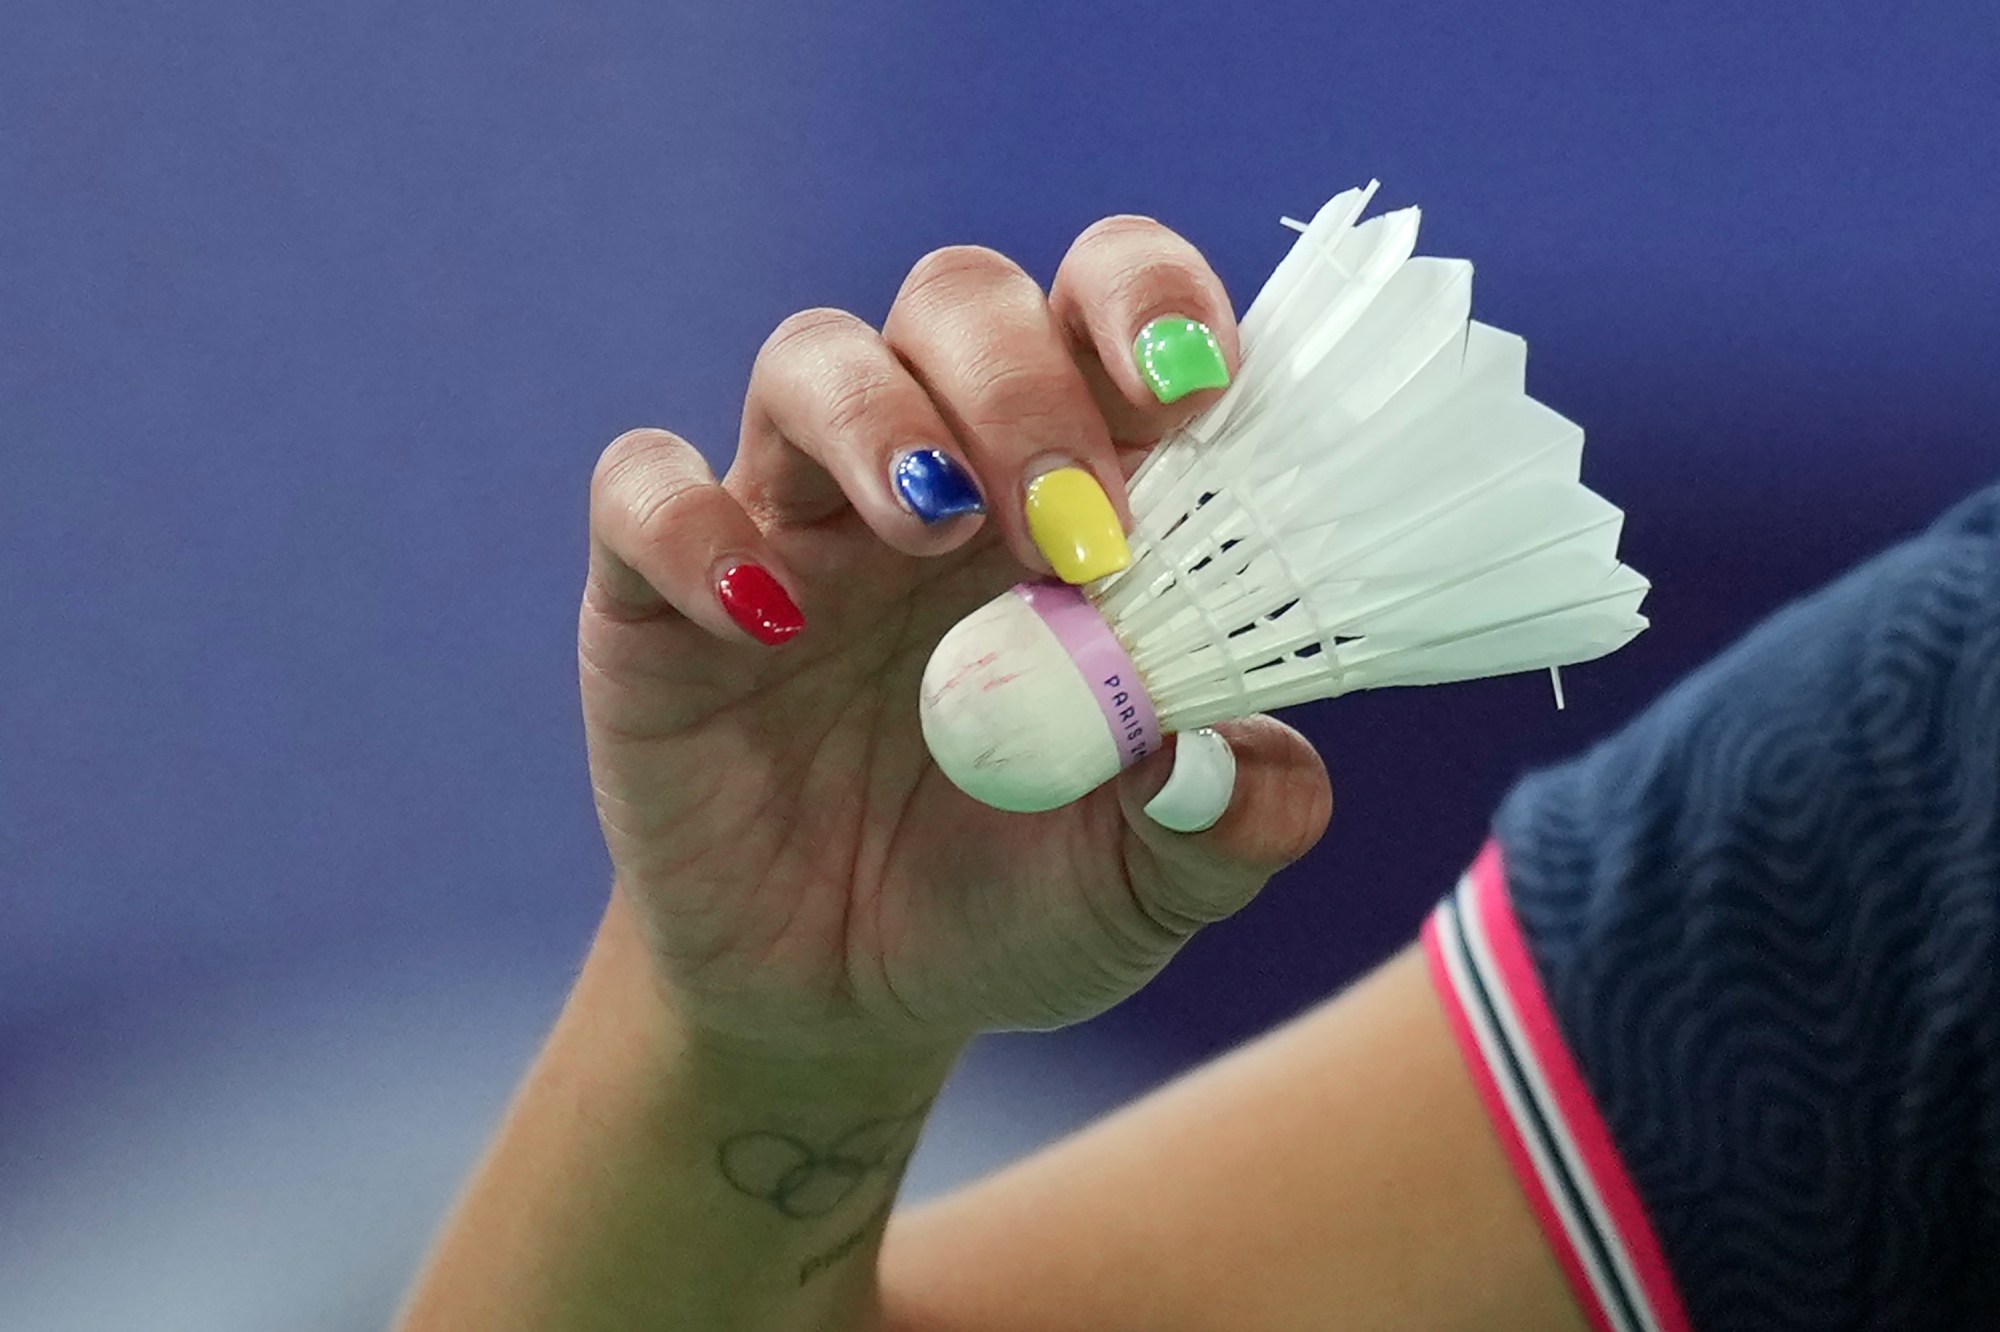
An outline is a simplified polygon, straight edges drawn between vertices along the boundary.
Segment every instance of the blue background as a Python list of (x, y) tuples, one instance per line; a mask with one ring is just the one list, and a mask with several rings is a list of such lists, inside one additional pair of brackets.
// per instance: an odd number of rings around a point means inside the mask
[[(17, 1291), (8, 1327), (112, 1326), (118, 1285), (24, 1297), (20, 1264), (86, 1254), (137, 1290), (170, 1266), (169, 1228), (219, 1274), (147, 1305), (154, 1328), (376, 1323), (580, 955), (606, 882), (582, 764), (571, 655), (587, 478), (598, 449), (627, 425), (669, 424), (725, 460), (751, 356), (791, 309), (839, 304), (878, 320), (906, 268), (932, 246), (971, 240), (1005, 250), (1045, 280), (1077, 231), (1109, 211), (1153, 213), (1198, 243), (1243, 305), (1290, 239), (1274, 221), (1375, 175), (1387, 204), (1425, 206), (1423, 250), (1477, 261), (1476, 314), (1529, 338), (1531, 390), (1590, 429), (1587, 478), (1628, 510), (1629, 559), (1655, 579), (1654, 630), (1616, 659), (1570, 673), (1564, 714), (1535, 678), (1360, 698), (1296, 714), (1329, 754), (1342, 806), (1324, 847), (1130, 1005), (1082, 1031), (1004, 1046), (962, 1114), (1000, 1116), (959, 1165), (1031, 1138), (1301, 1007), (1399, 944), (1465, 861), (1511, 776), (1585, 745), (1759, 616), (1999, 474), (2000, 11), (1989, 5), (988, 4), (151, 5), (13, 0), (0, 23), (0, 1185), (0, 1288)], [(372, 1219), (384, 1239), (305, 1247), (282, 1273), (214, 1257), (312, 1209)], [(1006, 1060), (1052, 1061), (1080, 1092), (1057, 1113), (1023, 1096)], [(229, 1283), (271, 1289), (218, 1304)]]

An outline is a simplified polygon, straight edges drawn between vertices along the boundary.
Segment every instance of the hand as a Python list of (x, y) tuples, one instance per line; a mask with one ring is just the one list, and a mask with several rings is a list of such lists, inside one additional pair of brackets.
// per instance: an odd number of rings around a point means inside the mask
[(735, 463), (719, 485), (691, 445), (663, 431), (632, 431), (609, 446), (593, 480), (591, 569), (579, 623), (582, 688), (597, 806), (618, 878), (666, 991), (690, 1028), (762, 1047), (949, 1046), (982, 1029), (1055, 1027), (1100, 1012), (1146, 982), (1199, 926), (1232, 913), (1320, 836), (1331, 805), (1325, 770), (1302, 737), (1269, 718), (1221, 727), (1237, 762), (1234, 798), (1207, 832), (1172, 833), (1142, 812), (1174, 764), (1172, 747), (1071, 806), (1035, 816), (998, 813), (961, 794), (930, 762), (918, 725), (918, 681), (930, 650), (955, 620), (1031, 571), (1092, 578), (1123, 553), (1124, 478), (1151, 441), (1213, 399), (1216, 351), (1233, 368), (1238, 336), (1223, 287), (1193, 246), (1155, 222), (1129, 217), (1100, 221), (1075, 241), (1047, 297), (1023, 270), (992, 251), (962, 246), (931, 253), (910, 272), (881, 333), (842, 311), (812, 310), (786, 320), (766, 343), (753, 371)]

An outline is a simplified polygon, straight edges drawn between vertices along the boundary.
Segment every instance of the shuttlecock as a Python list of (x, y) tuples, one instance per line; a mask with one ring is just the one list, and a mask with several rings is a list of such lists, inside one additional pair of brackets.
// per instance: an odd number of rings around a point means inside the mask
[(1159, 747), (1164, 734), (1362, 689), (1445, 682), (1581, 663), (1619, 648), (1647, 626), (1638, 609), (1649, 583), (1616, 558), (1622, 512), (1580, 484), (1582, 429), (1524, 394), (1524, 340), (1469, 319), (1472, 266), (1463, 260), (1412, 257), (1420, 215), (1415, 208), (1358, 221), (1376, 186), (1336, 196), (1309, 223), (1242, 320), (1242, 369), (1219, 401), (1155, 449), (1132, 480), (1132, 565), (1081, 590), (1052, 582), (1019, 585), (963, 619), (939, 643), (922, 678), (921, 719), (930, 754), (966, 793), (1006, 811), (1045, 811), (1081, 796)]

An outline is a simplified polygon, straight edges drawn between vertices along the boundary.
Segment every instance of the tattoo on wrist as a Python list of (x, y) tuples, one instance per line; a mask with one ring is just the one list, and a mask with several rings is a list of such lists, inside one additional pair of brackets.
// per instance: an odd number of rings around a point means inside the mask
[(882, 1200), (861, 1223), (828, 1248), (806, 1259), (799, 1267), (797, 1284), (802, 1287), (808, 1284), (813, 1278), (830, 1269), (854, 1252), (885, 1222), (893, 1207), (894, 1194)]
[(826, 1216), (850, 1196), (869, 1176), (897, 1174), (908, 1159), (929, 1103), (899, 1116), (866, 1120), (819, 1144), (794, 1133), (759, 1130), (733, 1135), (719, 1144), (718, 1161), (723, 1178), (740, 1194), (766, 1202), (787, 1218), (806, 1220)]

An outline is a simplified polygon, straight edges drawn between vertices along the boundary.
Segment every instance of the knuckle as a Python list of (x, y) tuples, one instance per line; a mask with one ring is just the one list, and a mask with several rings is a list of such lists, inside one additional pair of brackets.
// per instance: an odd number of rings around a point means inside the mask
[(753, 396), (779, 391), (811, 403), (815, 426), (833, 438), (845, 439), (865, 429), (891, 407), (904, 386), (895, 363), (873, 328), (852, 314), (837, 309), (819, 308), (798, 312), (781, 323), (766, 342), (753, 377)]
[(1137, 313), (1156, 308), (1185, 307), (1184, 313), (1203, 314), (1213, 303), (1205, 262), (1188, 242), (1155, 220), (1130, 214), (1100, 219), (1078, 237), (1064, 261), (1056, 283), (1067, 299), (1119, 312)]
[(867, 330), (867, 325), (852, 313), (829, 307), (816, 307), (796, 312), (782, 320), (767, 338), (757, 358), (761, 362), (782, 363), (796, 359), (807, 359), (823, 353), (828, 344)]
[(1105, 285), (1105, 298), (1109, 303), (1141, 312), (1162, 306), (1171, 306), (1191, 314), (1202, 314), (1208, 304), (1200, 278), (1189, 264), (1178, 262), (1169, 257), (1154, 254), (1133, 256), (1130, 262), (1119, 265), (1108, 274)]
[(823, 392), (824, 425), (831, 438), (846, 440), (869, 432), (874, 425), (885, 418), (888, 409), (900, 386), (884, 365), (856, 359), (831, 368)]
[(678, 515), (712, 486), (705, 479), (685, 474), (659, 477), (632, 500), (629, 511), (632, 523), (641, 540), (649, 544), (665, 541), (678, 523)]
[(1072, 244), (1072, 252), (1081, 252), (1111, 243), (1123, 243), (1133, 240), (1156, 241), (1173, 234), (1162, 224), (1150, 217), (1134, 214), (1115, 214), (1097, 220), (1084, 229)]
[(946, 303), (1000, 287), (1007, 287), (1033, 281), (1011, 260), (990, 248), (974, 245), (954, 245), (931, 251), (913, 266), (903, 284), (902, 298), (924, 306)]
[(593, 473), (591, 495), (593, 509), (600, 517), (615, 514), (637, 531), (651, 534), (664, 525), (668, 511), (682, 498), (710, 483), (706, 465), (691, 445), (669, 432), (655, 429), (638, 429), (623, 433), (604, 450)]
[(652, 428), (637, 428), (620, 433), (600, 454), (592, 475), (591, 492), (594, 501), (611, 500), (629, 483), (634, 472), (665, 450), (670, 450), (682, 442), (668, 431)]
[(974, 429), (1030, 424), (1061, 415), (1065, 398), (1063, 379), (1055, 371), (1006, 354), (1002, 348), (987, 348), (974, 357), (963, 373), (964, 400), (958, 404), (960, 412)]

